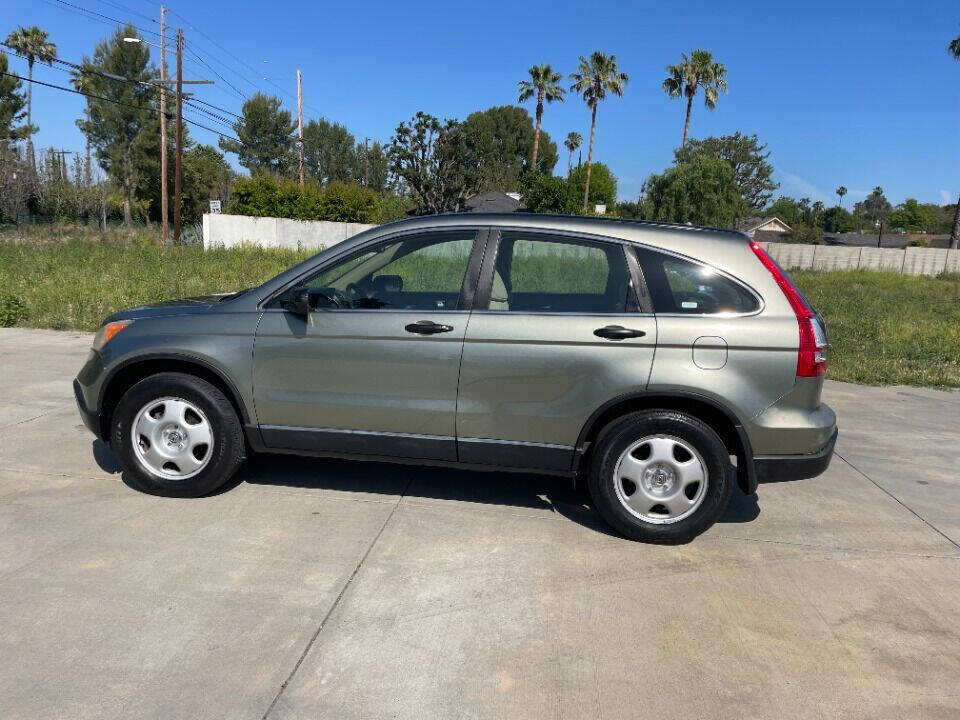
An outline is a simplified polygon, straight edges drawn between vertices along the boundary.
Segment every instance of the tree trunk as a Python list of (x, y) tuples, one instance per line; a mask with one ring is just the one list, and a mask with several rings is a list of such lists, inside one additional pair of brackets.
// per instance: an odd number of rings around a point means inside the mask
[(688, 96), (684, 128), (681, 147), (685, 147), (688, 138), (692, 108), (693, 96)]
[(951, 235), (950, 246), (951, 249), (956, 249), (960, 248), (960, 194), (958, 197), (953, 226)]
[(537, 172), (537, 168), (538, 150), (541, 132), (541, 127), (544, 93), (539, 91), (536, 110), (536, 120), (535, 133), (532, 151), (531, 165), (530, 172)]
[(32, 76), (33, 60), (31, 56), (28, 59), (28, 76), (27, 97), (28, 113), (27, 111), (28, 120), (27, 124), (28, 128), (27, 143), (28, 166), (31, 170), (35, 170), (35, 161), (32, 140), (33, 131), (32, 126)]
[(583, 208), (587, 210), (588, 204), (590, 180), (591, 176), (592, 154), (594, 146), (596, 117), (597, 106), (595, 103), (592, 108), (591, 121), (591, 128), (586, 169), (585, 185), (583, 199)]
[(568, 156), (568, 178), (569, 178), (572, 172), (572, 154), (573, 150), (570, 150)]
[(126, 176), (123, 181), (123, 218), (124, 226), (128, 227), (132, 227), (132, 214), (131, 207), (132, 185), (130, 177)]

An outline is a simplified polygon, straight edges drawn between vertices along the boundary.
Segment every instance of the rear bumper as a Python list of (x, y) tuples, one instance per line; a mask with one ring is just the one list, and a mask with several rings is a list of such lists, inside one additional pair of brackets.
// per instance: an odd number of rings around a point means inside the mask
[(73, 387), (78, 408), (83, 424), (98, 437), (100, 437), (100, 416), (99, 412), (88, 409), (85, 402), (81, 386), (76, 378), (73, 383)]
[(839, 431), (835, 428), (827, 443), (819, 450), (813, 453), (800, 455), (755, 455), (754, 460), (754, 466), (758, 483), (788, 481), (812, 478), (822, 474), (830, 464)]

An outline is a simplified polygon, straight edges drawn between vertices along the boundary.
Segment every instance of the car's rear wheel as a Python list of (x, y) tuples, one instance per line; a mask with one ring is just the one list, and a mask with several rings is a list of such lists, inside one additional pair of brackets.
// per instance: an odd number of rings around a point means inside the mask
[(713, 525), (727, 507), (732, 493), (732, 477), (729, 453), (715, 431), (695, 417), (678, 411), (655, 410), (630, 414), (618, 419), (602, 431), (597, 442), (588, 485), (597, 512), (617, 531), (632, 539), (651, 542), (674, 543), (687, 542)]
[(202, 379), (182, 373), (160, 373), (134, 384), (122, 397), (113, 414), (111, 444), (130, 480), (138, 487), (151, 494), (176, 497), (196, 497), (208, 494), (230, 480), (243, 460), (245, 446), (241, 425), (233, 406), (219, 389)]

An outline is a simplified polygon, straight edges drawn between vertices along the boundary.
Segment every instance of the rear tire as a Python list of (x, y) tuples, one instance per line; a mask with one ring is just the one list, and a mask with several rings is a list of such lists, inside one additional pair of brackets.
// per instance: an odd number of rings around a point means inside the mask
[(122, 396), (113, 414), (111, 432), (111, 445), (132, 484), (150, 494), (171, 497), (198, 497), (209, 494), (229, 481), (244, 458), (245, 444), (241, 423), (231, 403), (220, 390), (205, 380), (184, 373), (161, 373), (137, 382)]
[(630, 414), (614, 421), (602, 431), (597, 441), (588, 482), (588, 486), (594, 506), (605, 521), (621, 534), (633, 540), (670, 544), (688, 542), (712, 526), (727, 508), (732, 492), (732, 470), (728, 451), (715, 431), (700, 420), (685, 413), (669, 410), (652, 410)]

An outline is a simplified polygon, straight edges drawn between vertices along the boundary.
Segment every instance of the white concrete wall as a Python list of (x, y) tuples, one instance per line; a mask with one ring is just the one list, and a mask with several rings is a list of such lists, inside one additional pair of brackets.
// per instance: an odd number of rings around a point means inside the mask
[(939, 248), (908, 247), (904, 249), (886, 248), (809, 245), (770, 242), (761, 244), (784, 269), (844, 270), (854, 270), (858, 269), (877, 270), (914, 275), (937, 275), (943, 272), (960, 272), (960, 250), (950, 250)]
[(256, 217), (222, 214), (203, 214), (203, 242), (205, 248), (218, 247), (231, 247), (242, 244), (251, 244), (269, 247), (318, 250), (332, 246), (376, 225), (322, 221), (304, 221), (267, 217)]

